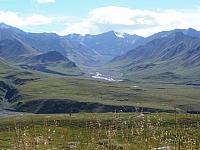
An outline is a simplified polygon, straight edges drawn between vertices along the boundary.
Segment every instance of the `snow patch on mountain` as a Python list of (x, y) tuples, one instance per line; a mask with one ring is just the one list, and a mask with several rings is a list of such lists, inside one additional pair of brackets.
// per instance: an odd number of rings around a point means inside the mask
[(124, 33), (114, 32), (115, 36), (121, 38), (125, 38), (124, 35)]

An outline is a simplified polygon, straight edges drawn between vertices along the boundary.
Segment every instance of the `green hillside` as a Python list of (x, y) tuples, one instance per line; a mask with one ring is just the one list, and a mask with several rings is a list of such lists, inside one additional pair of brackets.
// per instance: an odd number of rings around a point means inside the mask
[[(90, 80), (83, 79), (63, 78), (47, 78), (34, 81), (17, 87), (22, 98), (13, 104), (17, 109), (21, 110), (44, 113), (47, 112), (69, 112), (71, 108), (75, 111), (79, 108), (84, 107), (86, 103), (91, 106), (91, 107), (86, 107), (84, 111), (95, 111), (95, 109), (99, 108), (99, 111), (106, 111), (106, 106), (134, 106), (131, 108), (126, 108), (133, 111), (134, 111), (134, 107), (141, 107), (153, 109), (164, 110), (173, 110), (176, 108), (181, 111), (199, 111), (200, 106), (199, 97), (200, 97), (199, 88), (195, 87), (187, 86), (181, 86), (170, 84), (155, 84), (135, 83), (131, 82), (127, 83), (112, 83)], [(73, 106), (72, 104), (77, 102), (77, 106)], [(91, 108), (93, 103), (97, 105), (93, 105), (96, 108)], [(53, 109), (56, 105), (57, 110)], [(20, 100), (20, 106), (18, 103)], [(45, 106), (46, 103), (49, 106)], [(101, 108), (105, 106), (105, 109)], [(113, 110), (109, 108), (109, 111)]]
[(11, 74), (15, 72), (18, 72), (19, 70), (13, 67), (12, 67), (5, 62), (1, 59), (0, 60), (0, 79), (1, 79), (9, 74)]
[[(0, 60), (1, 80), (9, 87), (6, 91), (15, 91), (8, 95), (8, 100), (11, 104), (11, 107), (21, 111), (25, 111), (39, 113), (48, 113), (77, 112), (83, 111), (90, 112), (102, 112), (113, 111), (122, 109), (124, 111), (135, 111), (136, 106), (140, 111), (142, 108), (147, 111), (174, 111), (176, 107), (180, 111), (199, 111), (200, 105), (199, 98), (200, 96), (199, 91), (199, 87), (187, 86), (172, 84), (149, 83), (137, 82), (107, 82), (85, 79), (64, 77), (58, 76), (49, 77), (46, 75), (42, 75), (21, 70), (15, 68), (10, 66), (4, 62)], [(1, 91), (1, 98), (5, 93), (5, 89)]]

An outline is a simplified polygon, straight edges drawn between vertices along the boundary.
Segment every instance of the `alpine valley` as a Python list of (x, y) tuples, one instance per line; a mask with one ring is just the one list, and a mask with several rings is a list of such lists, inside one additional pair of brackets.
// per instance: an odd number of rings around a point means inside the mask
[(25, 32), (17, 28), (1, 23), (0, 26), (0, 110), (14, 111), (19, 112), (44, 113), (88, 112), (110, 112), (122, 110), (129, 112), (140, 110), (154, 112), (172, 112), (176, 110), (180, 112), (190, 112), (195, 113), (200, 112), (200, 94), (199, 90), (200, 82), (200, 32), (192, 28), (186, 29), (178, 29), (160, 32), (148, 37), (144, 37), (111, 31), (95, 35), (88, 35), (71, 34), (64, 36), (60, 36), (54, 33), (33, 33)]

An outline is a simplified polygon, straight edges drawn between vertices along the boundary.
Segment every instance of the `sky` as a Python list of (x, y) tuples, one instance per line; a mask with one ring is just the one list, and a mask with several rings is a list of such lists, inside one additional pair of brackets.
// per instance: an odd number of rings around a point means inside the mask
[(117, 32), (141, 35), (145, 37), (157, 32), (175, 29), (176, 28), (183, 29), (192, 28), (200, 30), (200, 0), (0, 0), (0, 22), (2, 22), (19, 28), (28, 32), (54, 32), (60, 35), (65, 35), (73, 33), (82, 34), (97, 34), (113, 30)]

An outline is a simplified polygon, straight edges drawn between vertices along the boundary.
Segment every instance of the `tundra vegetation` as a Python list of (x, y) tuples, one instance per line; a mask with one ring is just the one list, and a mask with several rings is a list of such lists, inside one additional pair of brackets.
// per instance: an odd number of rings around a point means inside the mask
[(108, 149), (109, 150), (137, 150), (139, 149), (144, 150), (155, 149), (161, 147), (163, 147), (174, 150), (196, 150), (200, 149), (200, 120), (199, 115), (195, 114), (167, 113), (122, 113), (89, 113), (42, 115), (32, 115), (9, 117), (0, 119), (0, 141), (1, 149), (27, 150), (56, 149), (60, 150), (61, 149), (66, 150), (70, 149), (77, 150), (91, 150), (95, 149), (102, 150)]

